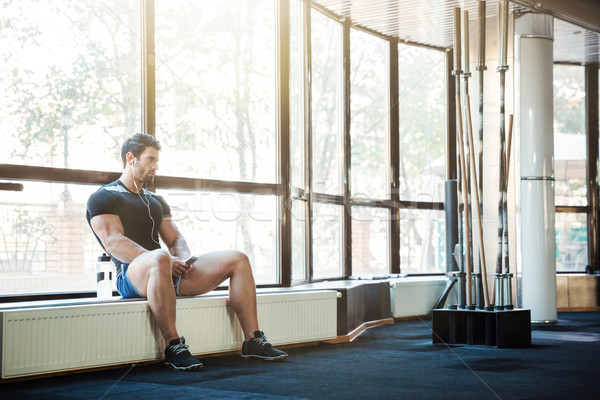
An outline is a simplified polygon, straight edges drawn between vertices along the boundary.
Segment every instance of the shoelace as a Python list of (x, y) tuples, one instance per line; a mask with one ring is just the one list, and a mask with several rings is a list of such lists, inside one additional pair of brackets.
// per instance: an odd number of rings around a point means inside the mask
[(254, 339), (256, 342), (262, 346), (269, 344), (265, 335), (259, 337)]
[(189, 346), (185, 344), (177, 344), (173, 346), (170, 347), (172, 348), (174, 353), (178, 355), (179, 354), (187, 350)]

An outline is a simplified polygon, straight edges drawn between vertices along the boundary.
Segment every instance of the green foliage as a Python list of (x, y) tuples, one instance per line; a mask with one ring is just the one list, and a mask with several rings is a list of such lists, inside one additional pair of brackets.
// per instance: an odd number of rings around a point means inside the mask
[[(444, 65), (445, 55), (441, 52), (415, 47), (400, 45), (399, 51), (400, 119), (401, 195), (404, 199), (417, 200), (422, 193), (431, 192), (420, 179), (425, 175), (436, 175), (443, 180), (445, 171), (442, 163), (436, 163), (445, 153), (445, 104)], [(434, 193), (429, 194), (435, 198)]]
[(561, 133), (585, 134), (585, 95), (584, 68), (580, 66), (555, 65), (554, 70), (554, 108), (555, 130)]
[[(42, 165), (67, 166), (69, 159), (84, 169), (89, 162), (85, 157), (74, 157), (75, 149), (69, 155), (69, 148), (91, 151), (94, 146), (87, 143), (101, 141), (109, 152), (112, 145), (139, 128), (140, 116), (140, 88), (139, 43), (131, 38), (131, 27), (139, 27), (139, 7), (132, 8), (132, 1), (116, 2), (69, 1), (57, 3), (24, 1), (20, 2), (5, 2), (3, 18), (0, 23), (0, 60), (1, 86), (9, 95), (0, 100), (0, 108), (7, 117), (3, 125), (9, 134), (10, 152), (6, 154), (12, 162)], [(91, 129), (107, 136), (91, 140)], [(117, 152), (110, 152), (114, 158)]]

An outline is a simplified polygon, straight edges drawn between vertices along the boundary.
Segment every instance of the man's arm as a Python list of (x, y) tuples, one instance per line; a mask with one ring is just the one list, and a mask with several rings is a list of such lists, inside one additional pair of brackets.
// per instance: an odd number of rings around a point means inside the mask
[(170, 253), (174, 256), (184, 260), (190, 256), (190, 250), (185, 239), (175, 224), (169, 217), (165, 219), (163, 219), (159, 227), (159, 233), (163, 241), (167, 246)]
[(107, 252), (117, 259), (124, 263), (129, 263), (141, 254), (149, 251), (125, 236), (123, 226), (119, 216), (111, 214), (102, 214), (93, 217), (90, 221), (91, 227), (102, 243)]
[(173, 258), (173, 275), (182, 275), (186, 278), (189, 267), (184, 261), (190, 256), (190, 250), (187, 242), (171, 218), (164, 218), (159, 227), (159, 233), (163, 241), (167, 246)]

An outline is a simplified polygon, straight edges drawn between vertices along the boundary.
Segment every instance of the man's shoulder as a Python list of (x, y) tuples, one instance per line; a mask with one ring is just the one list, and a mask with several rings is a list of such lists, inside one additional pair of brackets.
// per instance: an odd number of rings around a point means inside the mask
[(129, 193), (129, 191), (121, 184), (119, 180), (110, 183), (103, 186), (98, 189), (98, 191), (106, 191), (108, 192), (117, 194), (118, 193)]
[(109, 199), (114, 199), (122, 197), (122, 195), (128, 191), (117, 180), (108, 184), (104, 185), (96, 190), (89, 198), (88, 203), (95, 203), (99, 202), (102, 203), (106, 201), (113, 201)]
[(121, 191), (119, 182), (115, 181), (101, 187), (90, 196), (87, 203), (87, 214), (88, 220), (97, 215), (104, 214), (116, 214), (121, 207), (122, 199)]

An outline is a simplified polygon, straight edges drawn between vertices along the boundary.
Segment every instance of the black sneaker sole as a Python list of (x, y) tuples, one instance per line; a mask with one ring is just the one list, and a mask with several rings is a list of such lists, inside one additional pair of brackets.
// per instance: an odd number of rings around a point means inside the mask
[(251, 358), (255, 358), (267, 361), (281, 361), (285, 360), (288, 356), (287, 354), (283, 354), (278, 356), (271, 357), (255, 355), (246, 355), (242, 354), (241, 357), (247, 359)]
[(165, 363), (163, 365), (167, 368), (178, 371), (195, 371), (199, 370), (204, 367), (202, 363), (201, 363), (190, 365), (192, 366), (187, 366), (183, 367), (181, 366), (177, 366), (169, 362), (163, 362)]

